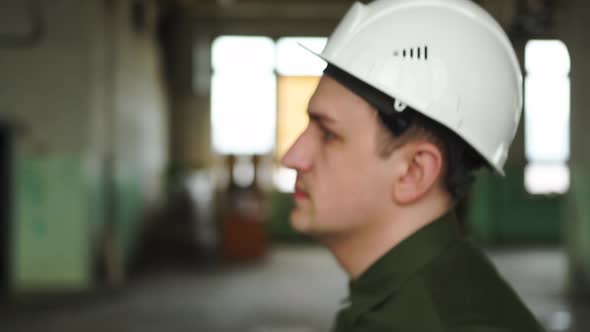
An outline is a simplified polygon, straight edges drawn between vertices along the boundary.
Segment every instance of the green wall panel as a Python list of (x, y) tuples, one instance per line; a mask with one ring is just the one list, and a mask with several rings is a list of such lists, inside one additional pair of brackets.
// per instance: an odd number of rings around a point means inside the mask
[(479, 174), (471, 194), (468, 210), (468, 217), (469, 227), (473, 236), (485, 243), (532, 243), (555, 244), (561, 241), (561, 223), (564, 201), (564, 197), (560, 195), (532, 195), (526, 192), (524, 185), (523, 169), (514, 167), (507, 167), (505, 179), (489, 172), (483, 172)]
[(88, 201), (82, 169), (82, 159), (76, 156), (51, 154), (38, 156), (18, 156), (15, 165), (15, 200), (16, 204), (14, 233), (13, 282), (16, 289), (54, 288), (83, 288), (88, 286), (90, 281), (88, 258), (89, 239), (88, 220)]
[(590, 171), (583, 168), (571, 168), (571, 187), (570, 192), (567, 196), (567, 207), (564, 214), (565, 218), (564, 229), (569, 262), (570, 278), (574, 278), (573, 282), (577, 283), (576, 288), (590, 290), (590, 203)]
[(125, 177), (118, 177), (116, 185), (117, 189), (116, 214), (116, 228), (123, 253), (126, 262), (136, 253), (138, 241), (140, 236), (143, 206), (142, 193), (142, 188), (138, 177), (130, 176)]

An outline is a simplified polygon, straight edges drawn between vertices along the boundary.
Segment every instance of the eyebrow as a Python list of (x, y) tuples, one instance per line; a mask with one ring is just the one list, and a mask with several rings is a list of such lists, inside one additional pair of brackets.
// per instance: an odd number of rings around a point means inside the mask
[(325, 114), (319, 113), (312, 110), (308, 110), (308, 115), (311, 120), (316, 121), (323, 123), (332, 124), (336, 122), (336, 120)]

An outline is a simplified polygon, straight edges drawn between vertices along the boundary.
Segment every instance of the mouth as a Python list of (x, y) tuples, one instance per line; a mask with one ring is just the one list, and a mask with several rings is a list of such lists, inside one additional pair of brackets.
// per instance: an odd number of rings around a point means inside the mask
[(293, 195), (296, 200), (308, 199), (309, 198), (309, 194), (301, 189), (300, 187), (296, 187)]

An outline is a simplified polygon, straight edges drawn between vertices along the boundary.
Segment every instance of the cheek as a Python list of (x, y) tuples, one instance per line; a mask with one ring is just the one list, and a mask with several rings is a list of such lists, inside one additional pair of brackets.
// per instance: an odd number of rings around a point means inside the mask
[(381, 210), (379, 204), (376, 192), (366, 183), (349, 178), (346, 178), (341, 181), (336, 182), (329, 190), (324, 190), (320, 195), (320, 200), (316, 201), (315, 210), (315, 215), (319, 223), (326, 227), (332, 227), (343, 230), (354, 228), (361, 226), (376, 219)]
[(340, 164), (325, 170), (320, 183), (319, 191), (319, 196), (322, 200), (318, 206), (318, 209), (324, 207), (323, 212), (336, 215), (340, 218), (355, 217), (364, 216), (369, 217), (367, 214), (376, 212), (383, 202), (386, 188), (379, 172), (375, 167), (374, 160), (369, 157), (356, 155), (356, 158), (349, 158)]

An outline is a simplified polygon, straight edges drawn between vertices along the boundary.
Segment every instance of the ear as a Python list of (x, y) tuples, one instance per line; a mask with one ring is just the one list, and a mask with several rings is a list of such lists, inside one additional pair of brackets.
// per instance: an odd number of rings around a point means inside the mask
[(393, 199), (400, 205), (407, 205), (419, 200), (423, 197), (435, 187), (442, 172), (443, 164), (442, 154), (437, 146), (429, 142), (413, 142), (407, 144), (401, 148), (400, 154), (402, 166), (398, 168), (398, 172), (393, 187)]

